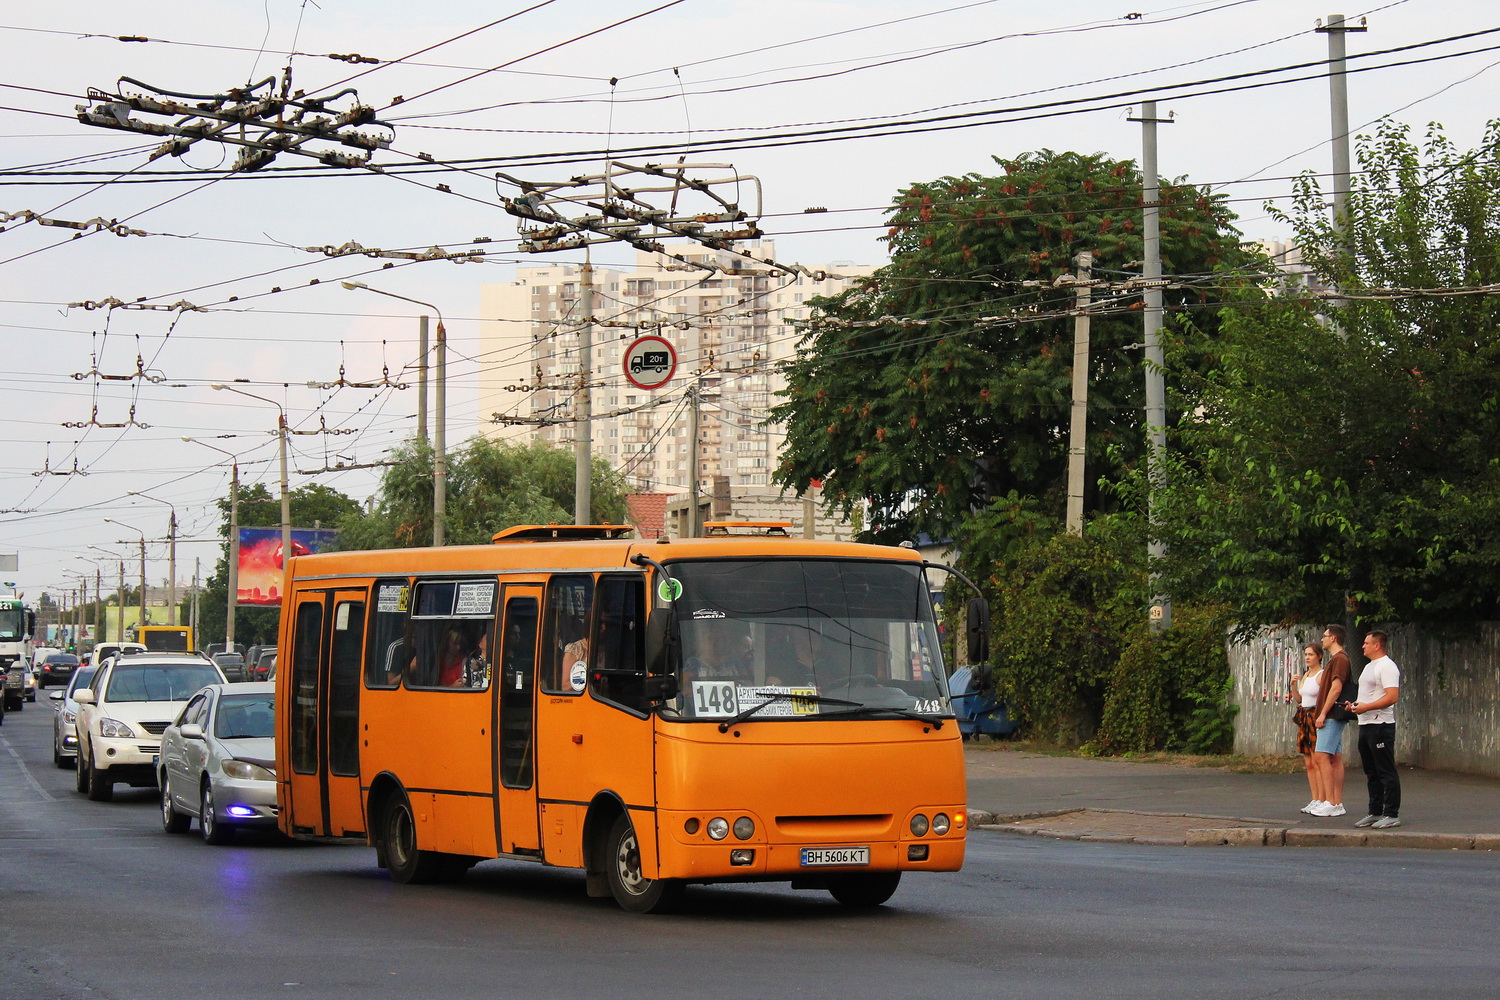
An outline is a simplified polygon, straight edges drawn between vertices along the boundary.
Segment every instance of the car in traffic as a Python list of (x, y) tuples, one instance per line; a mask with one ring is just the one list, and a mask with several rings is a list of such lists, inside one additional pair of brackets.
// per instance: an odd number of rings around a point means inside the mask
[(276, 647), (264, 647), (253, 667), (251, 679), (258, 681), (272, 680), (276, 679), (276, 666), (277, 652)]
[(24, 667), (24, 700), (31, 703), (35, 703), (38, 683), (37, 673), (36, 668), (29, 664)]
[(235, 652), (221, 652), (213, 654), (212, 658), (214, 663), (220, 668), (229, 682), (234, 683), (248, 679), (246, 675), (246, 660), (244, 656)]
[(49, 696), (51, 700), (59, 702), (53, 721), (53, 750), (52, 757), (54, 764), (61, 768), (71, 767), (76, 763), (77, 753), (76, 718), (78, 706), (73, 696), (77, 690), (88, 689), (96, 669), (92, 664), (80, 665), (71, 677), (65, 690), (52, 692)]
[(25, 699), (27, 664), (20, 658), (9, 663), (0, 677), (0, 686), (3, 686), (3, 701), (5, 711), (20, 711), (23, 707)]
[(37, 664), (38, 675), (37, 682), (40, 687), (44, 688), (56, 685), (67, 685), (80, 663), (79, 657), (73, 654), (55, 650), (48, 650), (44, 656), (38, 657)]
[(101, 664), (89, 689), (75, 691), (74, 698), (79, 707), (75, 724), (78, 738), (78, 761), (76, 787), (93, 801), (110, 801), (116, 782), (124, 782), (134, 787), (152, 787), (156, 784), (161, 735), (195, 692), (208, 684), (225, 683), (224, 675), (212, 661), (196, 653), (141, 653), (118, 655)]
[(162, 736), (158, 774), (163, 829), (169, 833), (186, 833), (195, 817), (203, 840), (211, 845), (228, 843), (238, 829), (277, 827), (277, 801), (274, 740), (274, 684), (269, 682), (246, 682), (227, 684), (211, 684), (196, 692)]

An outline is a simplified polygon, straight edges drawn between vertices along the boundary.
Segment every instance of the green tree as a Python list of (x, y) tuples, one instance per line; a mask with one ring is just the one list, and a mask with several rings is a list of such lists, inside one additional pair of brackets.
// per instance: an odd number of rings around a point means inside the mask
[[(227, 621), (228, 582), (227, 577), (228, 542), (230, 519), (230, 499), (226, 497), (217, 502), (221, 515), (219, 535), (227, 540), (213, 574), (205, 583), (199, 599), (199, 646), (205, 648), (212, 642), (223, 640)], [(359, 513), (359, 503), (337, 490), (315, 482), (290, 490), (288, 497), (292, 525), (297, 528), (334, 527), (349, 515)], [(280, 497), (261, 483), (240, 487), (238, 521), (242, 527), (278, 527), (281, 523)], [(247, 645), (276, 642), (279, 619), (279, 608), (242, 605), (236, 608), (236, 642)]]
[[(815, 312), (796, 358), (785, 367), (789, 387), (771, 415), (787, 425), (787, 444), (776, 480), (798, 493), (822, 479), (830, 506), (848, 511), (868, 500), (872, 537), (905, 538), (917, 530), (950, 533), (974, 512), (1009, 494), (1041, 498), (1047, 511), (1061, 514), (1064, 503), (1073, 334), (1071, 290), (1053, 287), (1081, 250), (1093, 252), (1097, 278), (1119, 282), (1140, 266), (1141, 177), (1133, 161), (1045, 150), (995, 162), (1003, 169), (997, 177), (971, 174), (912, 185), (899, 193), (889, 214), (892, 262), (860, 285), (834, 297), (814, 300)], [(1140, 457), (1143, 446), (1143, 384), (1138, 290), (1112, 303), (1102, 291), (1094, 300), (1102, 306), (1092, 324), (1087, 453), (1091, 481), (1112, 477)], [(1222, 198), (1180, 180), (1161, 184), (1161, 248), (1164, 274), (1187, 276), (1164, 294), (1167, 305), (1191, 310), (1225, 293), (1200, 287), (1213, 273), (1250, 263)], [(1090, 487), (1088, 507), (1095, 510), (1113, 501)]]
[(1419, 147), (1404, 126), (1386, 124), (1359, 144), (1360, 171), (1351, 194), (1346, 238), (1333, 229), (1314, 177), (1303, 178), (1287, 222), (1294, 228), (1310, 270), (1348, 295), (1343, 308), (1315, 307), (1292, 297), (1230, 311), (1215, 338), (1200, 338), (1195, 348), (1211, 360), (1193, 391), (1198, 408), (1176, 428), (1181, 446), (1157, 506), (1173, 591), (1223, 600), (1249, 622), (1338, 619), (1346, 589), (1361, 603), (1361, 614), (1377, 618), (1488, 618), (1500, 613), (1500, 343), (1496, 335), (1500, 306), (1490, 292), (1500, 280), (1500, 126), (1492, 124), (1481, 151), (1461, 154), (1435, 125)]
[[(575, 464), (573, 453), (538, 442), (522, 445), (476, 437), (448, 456), (445, 541), (450, 544), (487, 544), (496, 531), (518, 524), (573, 523)], [(368, 510), (355, 512), (339, 520), (339, 547), (346, 550), (428, 545), (432, 536), (432, 450), (423, 442), (410, 442), (397, 451)], [(596, 522), (623, 523), (626, 516), (624, 481), (601, 459), (594, 460), (591, 487), (591, 518)]]

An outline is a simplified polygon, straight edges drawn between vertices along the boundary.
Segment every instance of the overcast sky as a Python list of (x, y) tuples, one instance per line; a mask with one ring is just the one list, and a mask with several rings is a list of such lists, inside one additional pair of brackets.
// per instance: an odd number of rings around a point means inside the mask
[[(990, 157), (1046, 148), (1139, 157), (1141, 135), (1126, 109), (1154, 96), (1176, 122), (1160, 129), (1160, 170), (1228, 194), (1248, 238), (1284, 238), (1263, 205), (1288, 194), (1294, 174), (1330, 169), (1328, 81), (1317, 74), (1328, 45), (1315, 20), (1338, 12), (1370, 30), (1346, 35), (1350, 56), (1416, 46), (1350, 63), (1350, 120), (1357, 133), (1384, 116), (1424, 128), (1439, 121), (1460, 148), (1476, 147), (1495, 108), (1500, 12), (1492, 0), (1407, 0), (1328, 9), (1295, 0), (1177, 3), (867, 0), (839, 3), (816, 0), (562, 0), (494, 3), (303, 0), (79, 3), (10, 5), (0, 29), (8, 59), (0, 81), (0, 211), (83, 224), (98, 218), (146, 236), (6, 221), (0, 237), (0, 333), (6, 457), (0, 476), (0, 552), (20, 555), (16, 584), (32, 599), (100, 566), (109, 585), (144, 533), (153, 583), (165, 580), (168, 502), (180, 518), (179, 579), (213, 568), (216, 499), (228, 493), (228, 457), (180, 438), (194, 436), (240, 456), (244, 480), (276, 488), (275, 405), (209, 389), (226, 380), (286, 407), (293, 437), (293, 486), (316, 479), (362, 500), (374, 492), (378, 469), (307, 475), (326, 466), (376, 462), (414, 431), (415, 389), (308, 388), (308, 382), (409, 381), (419, 306), (339, 286), (346, 279), (433, 304), (444, 314), (453, 350), (448, 440), (460, 443), (479, 427), (479, 286), (510, 280), (516, 265), (581, 260), (579, 251), (537, 257), (517, 254), (515, 221), (497, 206), (496, 170), (541, 183), (599, 171), (609, 149), (628, 160), (674, 162), (682, 142), (697, 142), (691, 160), (730, 163), (762, 184), (761, 224), (784, 261), (883, 263), (881, 210), (904, 183), (992, 168)], [(316, 165), (289, 153), (255, 176), (224, 177), (238, 150), (209, 142), (148, 163), (160, 139), (78, 123), (86, 91), (212, 95), (282, 74), (292, 52), (292, 90), (325, 97), (348, 85), (391, 127), (365, 129), (393, 140), (374, 162), (407, 167), (421, 154), (464, 168), (413, 174), (281, 169)], [(323, 255), (349, 242), (383, 250), (486, 249), (479, 264)], [(631, 255), (601, 247), (595, 261), (627, 261)], [(113, 298), (142, 308), (85, 308)]]

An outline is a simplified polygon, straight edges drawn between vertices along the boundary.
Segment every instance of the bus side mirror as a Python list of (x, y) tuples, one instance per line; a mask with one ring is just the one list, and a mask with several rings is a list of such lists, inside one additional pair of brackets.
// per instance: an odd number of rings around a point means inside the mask
[(966, 632), (968, 660), (970, 664), (982, 664), (989, 659), (990, 613), (988, 602), (983, 597), (974, 597), (967, 603)]
[(647, 672), (652, 675), (665, 675), (672, 672), (671, 665), (670, 647), (676, 642), (676, 633), (673, 613), (667, 609), (656, 609), (648, 617), (646, 629), (646, 658)]

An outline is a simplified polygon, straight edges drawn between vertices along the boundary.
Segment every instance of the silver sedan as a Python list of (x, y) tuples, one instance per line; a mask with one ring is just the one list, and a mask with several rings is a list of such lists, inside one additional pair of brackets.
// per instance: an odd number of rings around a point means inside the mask
[(185, 833), (196, 816), (204, 842), (215, 844), (229, 843), (237, 827), (275, 828), (277, 819), (274, 749), (274, 682), (211, 684), (196, 692), (162, 737), (158, 777), (163, 827), (169, 833)]

